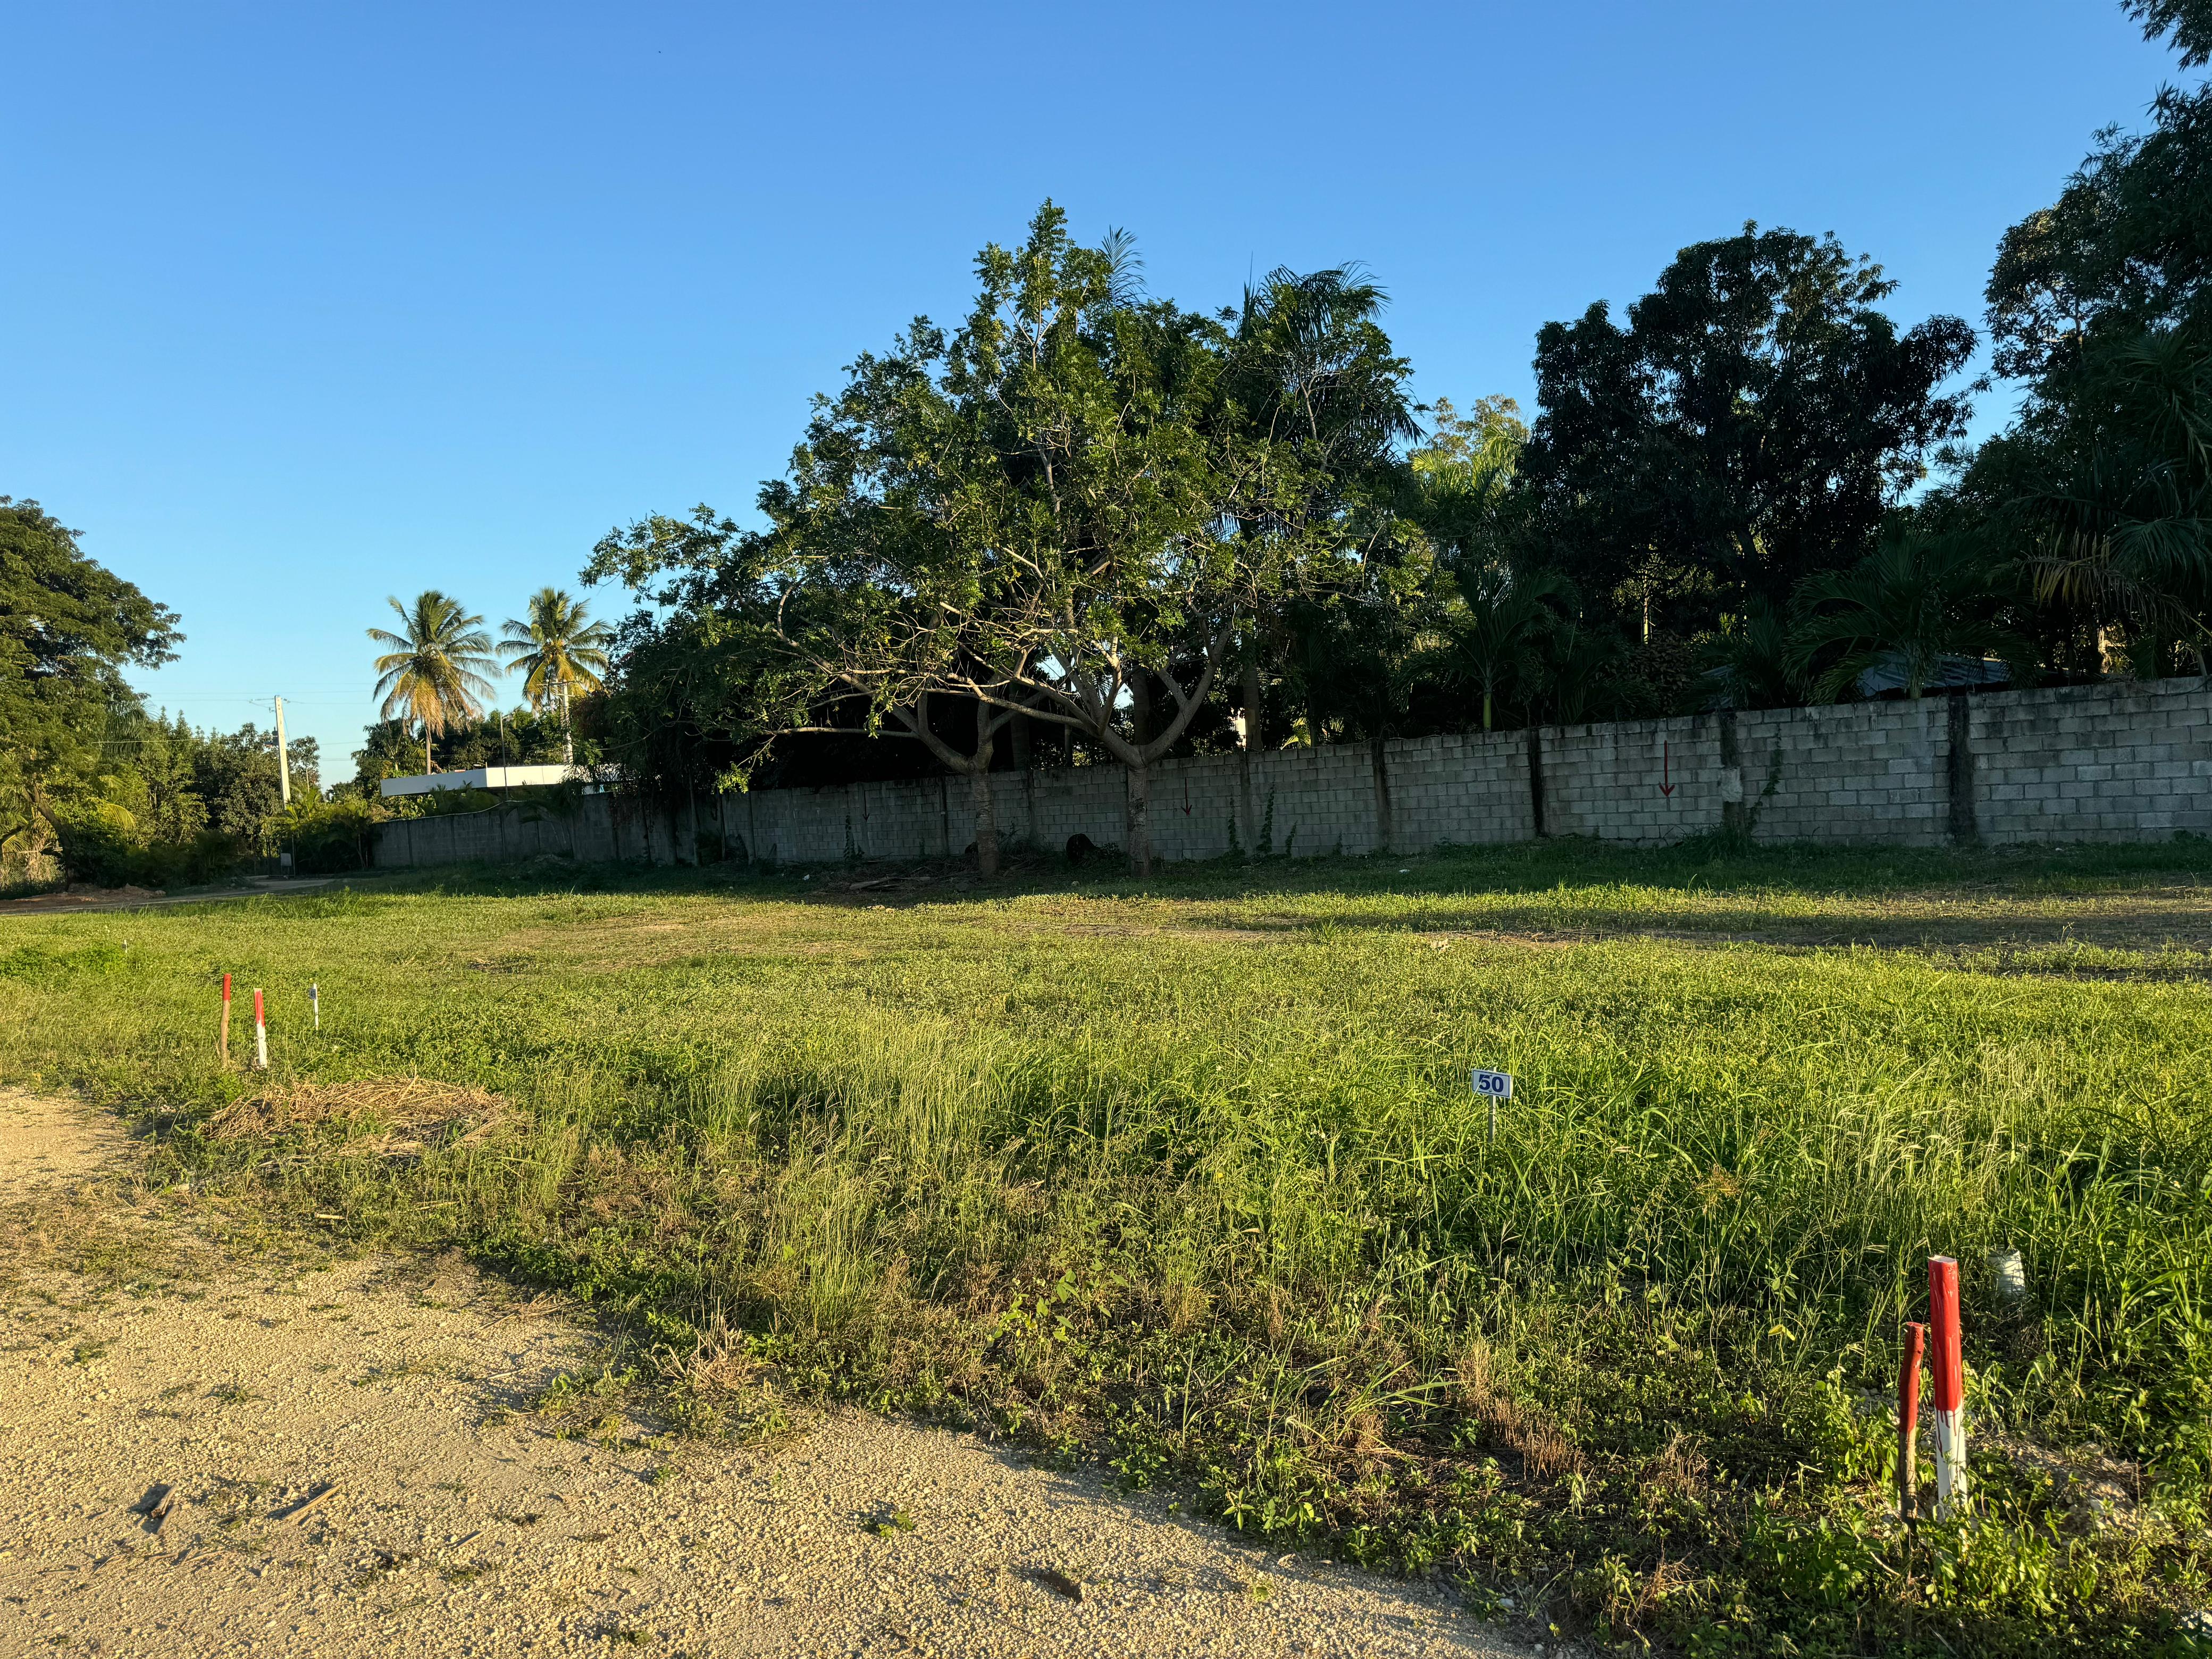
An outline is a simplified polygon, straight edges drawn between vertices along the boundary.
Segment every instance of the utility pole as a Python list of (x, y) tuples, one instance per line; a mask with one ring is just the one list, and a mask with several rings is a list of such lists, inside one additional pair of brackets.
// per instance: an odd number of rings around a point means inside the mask
[(280, 799), (283, 805), (289, 808), (290, 799), (289, 775), (289, 760), (283, 699), (280, 695), (275, 700), (276, 736), (280, 780)]

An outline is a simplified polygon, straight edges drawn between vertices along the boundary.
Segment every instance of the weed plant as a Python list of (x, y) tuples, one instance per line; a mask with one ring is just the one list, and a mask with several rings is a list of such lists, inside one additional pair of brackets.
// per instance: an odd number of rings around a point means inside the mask
[[(674, 1409), (701, 1433), (741, 1431), (783, 1397), (838, 1397), (964, 1422), (1185, 1495), (1236, 1528), (1384, 1569), (1454, 1572), (1481, 1599), (1618, 1640), (1705, 1653), (2187, 1652), (2185, 1615), (2210, 1602), (2212, 1122), (2208, 1109), (2205, 847), (2062, 854), (1625, 854), (1584, 848), (1184, 872), (1145, 888), (1051, 875), (880, 903), (793, 875), (470, 875), (318, 897), (11, 922), (0, 935), (0, 1078), (116, 1101), (150, 1133), (154, 1168), (230, 1204), (370, 1243), (461, 1247), (512, 1274), (586, 1295), (633, 1332)], [(269, 988), (276, 1082), (420, 1075), (496, 1090), (516, 1109), (485, 1133), (393, 1145), (374, 1110), (235, 1142), (204, 1126), (261, 1081), (215, 1064), (215, 983)], [(1930, 1254), (1965, 1263), (1977, 1510), (1906, 1535), (1894, 1518), (1893, 1388), (1899, 1322), (1922, 1314)], [(2096, 1455), (2125, 1471), (2118, 1514), (2081, 1506), (2066, 1460)], [(1467, 1074), (1477, 1064), (1516, 1074), (1493, 1142)], [(2032, 1296), (2000, 1310), (1986, 1265), (1996, 1248), (2022, 1253)], [(321, 984), (324, 1030), (307, 1030), (308, 982)]]

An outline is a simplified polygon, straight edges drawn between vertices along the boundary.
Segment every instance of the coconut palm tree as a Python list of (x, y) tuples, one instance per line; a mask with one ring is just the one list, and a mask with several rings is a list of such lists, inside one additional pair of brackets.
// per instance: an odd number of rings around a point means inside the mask
[(539, 590), (528, 602), (526, 619), (511, 619), (505, 623), (499, 652), (508, 659), (507, 672), (523, 672), (525, 696), (542, 710), (557, 702), (562, 714), (567, 762), (574, 763), (573, 727), (570, 721), (572, 694), (599, 689), (610, 665), (606, 648), (614, 636), (607, 623), (588, 620), (585, 605), (550, 586)]
[(425, 590), (409, 608), (393, 596), (387, 601), (402, 621), (404, 633), (368, 629), (368, 638), (389, 651), (376, 659), (377, 694), (384, 698), (382, 717), (420, 721), (424, 740), (426, 771), (434, 771), (431, 746), (432, 737), (480, 716), (479, 698), (489, 698), (493, 690), (485, 673), (495, 669), (490, 637), (483, 630), (483, 617), (467, 614), (459, 602), (436, 590)]

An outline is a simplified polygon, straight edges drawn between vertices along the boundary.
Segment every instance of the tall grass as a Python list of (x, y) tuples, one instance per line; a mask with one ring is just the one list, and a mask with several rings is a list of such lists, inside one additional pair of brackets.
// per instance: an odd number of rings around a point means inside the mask
[[(1425, 865), (1429, 892), (1040, 893), (879, 911), (792, 902), (792, 884), (592, 896), (422, 892), (34, 923), (0, 978), (0, 1077), (60, 1080), (122, 1100), (167, 1127), (160, 1157), (281, 1211), (345, 1214), (360, 1237), (463, 1244), (510, 1270), (590, 1293), (672, 1361), (729, 1331), (785, 1385), (959, 1415), (1193, 1492), (1236, 1524), (1404, 1567), (1450, 1561), (1480, 1583), (1548, 1586), (1563, 1615), (1709, 1650), (1833, 1651), (2142, 1645), (2204, 1583), (2212, 1137), (2202, 1082), (2212, 1001), (2197, 984), (1976, 973), (1939, 954), (1600, 937), (1560, 945), (1447, 938), (1435, 918), (1496, 905), (1499, 890)], [(1966, 1264), (1973, 1415), (1982, 1434), (2097, 1446), (2142, 1463), (2151, 1497), (2132, 1531), (2095, 1532), (2015, 1462), (1985, 1454), (1982, 1520), (1926, 1532), (1913, 1584), (1885, 1510), (1882, 1395), (1936, 1252)], [(247, 1086), (210, 1064), (209, 975), (273, 986), (281, 1067), (324, 1079), (412, 1072), (497, 1088), (521, 1109), (503, 1133), (395, 1160), (356, 1122), (243, 1149), (203, 1136), (204, 1110)], [(1678, 914), (1711, 877), (1776, 913), (1855, 902), (1813, 859), (1750, 883), (1723, 866), (1626, 881), (1618, 859), (1600, 873), (1609, 914)], [(2136, 872), (2011, 861), (1981, 870), (1998, 897), (2139, 888)], [(2024, 1254), (2032, 1306), (1998, 1309), (1985, 1267), (1996, 1247)], [(1494, 1144), (1466, 1075), (1478, 1063), (1516, 1073)], [(329, 1024), (312, 1041), (293, 1017), (307, 978), (321, 980)], [(1589, 913), (1597, 900), (1554, 879), (1554, 914)], [(712, 1427), (718, 1402), (695, 1390), (678, 1405)]]

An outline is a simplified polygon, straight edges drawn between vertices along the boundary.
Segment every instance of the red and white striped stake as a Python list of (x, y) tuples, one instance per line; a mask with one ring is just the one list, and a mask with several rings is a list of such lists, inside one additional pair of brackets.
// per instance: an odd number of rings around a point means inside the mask
[(1900, 1520), (1909, 1524), (1917, 1518), (1917, 1448), (1921, 1388), (1921, 1371), (1927, 1325), (1915, 1322), (1906, 1324), (1906, 1343), (1900, 1365), (1898, 1387), (1899, 1455), (1898, 1480)]
[(1967, 1457), (1963, 1413), (1963, 1369), (1958, 1265), (1954, 1258), (1935, 1257), (1929, 1261), (1929, 1299), (1933, 1340), (1930, 1357), (1933, 1386), (1933, 1416), (1936, 1442), (1936, 1514), (1939, 1519), (1964, 1515), (1967, 1499)]
[(231, 1018), (232, 991), (232, 975), (226, 972), (222, 978), (221, 1016), (219, 1031), (219, 1055), (222, 1065), (227, 1067), (228, 1063), (228, 1040)]
[(256, 1051), (256, 1068), (265, 1071), (268, 1067), (266, 1029), (263, 991), (258, 988), (253, 993)]

